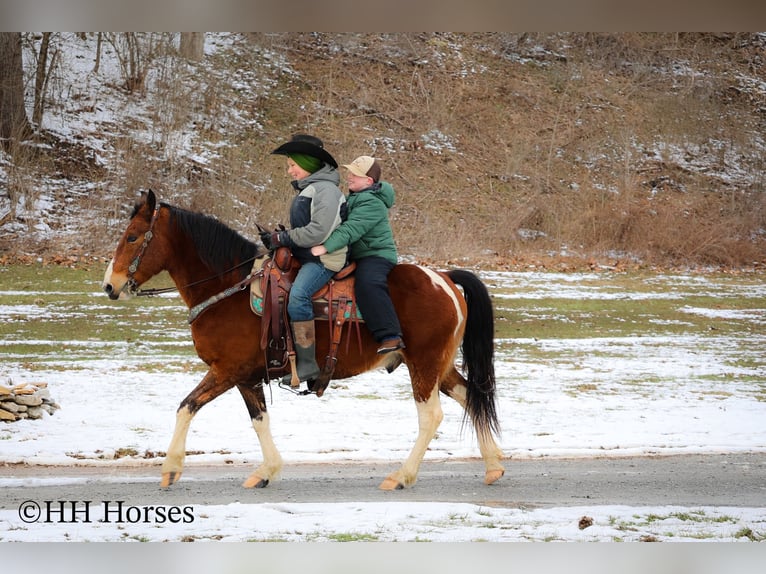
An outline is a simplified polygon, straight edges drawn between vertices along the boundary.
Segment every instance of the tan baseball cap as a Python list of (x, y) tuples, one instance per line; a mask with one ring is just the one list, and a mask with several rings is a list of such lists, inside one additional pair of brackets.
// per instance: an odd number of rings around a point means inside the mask
[(344, 164), (343, 167), (347, 168), (352, 173), (360, 177), (370, 177), (377, 182), (380, 175), (380, 168), (374, 157), (362, 155), (356, 158), (349, 164)]

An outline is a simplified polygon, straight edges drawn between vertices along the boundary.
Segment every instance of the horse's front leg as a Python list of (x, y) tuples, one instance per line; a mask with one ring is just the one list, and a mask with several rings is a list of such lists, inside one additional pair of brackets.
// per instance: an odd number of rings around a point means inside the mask
[(186, 440), (192, 419), (203, 406), (233, 386), (220, 381), (211, 368), (197, 386), (181, 403), (176, 413), (176, 422), (173, 434), (162, 467), (161, 487), (168, 487), (178, 481), (181, 477), (186, 451)]
[(283, 464), (282, 458), (276, 447), (271, 434), (269, 416), (267, 412), (262, 382), (258, 381), (253, 386), (238, 384), (237, 387), (246, 405), (251, 418), (253, 427), (256, 432), (262, 451), (263, 461), (259, 467), (242, 483), (245, 488), (265, 488), (271, 480), (278, 480)]
[[(429, 444), (433, 438), (443, 418), (443, 412), (441, 406), (437, 383), (425, 400), (416, 398), (419, 432), (415, 443), (408, 457), (400, 469), (389, 475), (378, 487), (383, 490), (391, 490), (400, 489), (414, 485), (416, 481), (419, 468)], [(417, 387), (413, 383), (413, 388)]]

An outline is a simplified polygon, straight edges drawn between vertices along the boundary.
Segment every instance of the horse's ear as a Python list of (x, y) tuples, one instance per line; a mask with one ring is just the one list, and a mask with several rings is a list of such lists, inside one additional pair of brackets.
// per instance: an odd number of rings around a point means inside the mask
[(156, 197), (153, 191), (149, 189), (146, 194), (145, 203), (151, 212), (153, 212), (156, 206)]
[(148, 215), (146, 215), (147, 221), (155, 209), (157, 202), (156, 196), (152, 190), (149, 190), (145, 192), (141, 192), (139, 200), (135, 204), (130, 218), (133, 219), (143, 208), (145, 206), (147, 207)]

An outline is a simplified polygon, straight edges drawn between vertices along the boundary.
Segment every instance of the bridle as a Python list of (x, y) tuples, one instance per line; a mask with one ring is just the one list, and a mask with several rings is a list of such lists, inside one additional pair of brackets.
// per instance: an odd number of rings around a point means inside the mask
[(128, 289), (131, 294), (139, 296), (149, 294), (147, 291), (159, 292), (166, 292), (174, 290), (176, 288), (167, 288), (159, 290), (140, 290), (134, 276), (149, 244), (154, 235), (153, 229), (159, 215), (161, 205), (158, 203), (155, 208), (151, 219), (148, 231), (144, 235), (143, 241), (136, 256), (128, 267), (127, 282)]
[[(140, 289), (134, 276), (150, 242), (154, 235), (153, 229), (162, 206), (158, 203), (153, 212), (149, 227), (137, 254), (129, 266), (126, 285), (130, 294), (136, 296), (150, 296), (177, 291), (178, 287)], [(202, 304), (192, 309), (189, 321), (190, 323), (204, 310), (210, 305), (244, 288), (252, 281), (256, 274), (251, 273), (246, 278), (224, 292), (209, 299)], [(238, 268), (251, 263), (257, 258), (254, 256), (218, 274), (187, 284), (184, 288), (195, 286), (220, 277)]]

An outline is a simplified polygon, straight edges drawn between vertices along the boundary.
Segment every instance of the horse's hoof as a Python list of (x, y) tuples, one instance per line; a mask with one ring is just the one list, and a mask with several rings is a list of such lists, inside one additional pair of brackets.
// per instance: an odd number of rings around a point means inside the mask
[(179, 480), (181, 476), (181, 472), (168, 472), (162, 474), (161, 482), (160, 485), (162, 488), (166, 488), (170, 486)]
[(245, 488), (265, 488), (269, 484), (269, 480), (260, 477), (256, 475), (252, 475), (244, 481), (242, 486)]
[(504, 469), (495, 469), (486, 471), (484, 483), (488, 485), (492, 484), (501, 478), (504, 474)]
[(330, 379), (325, 376), (320, 375), (318, 378), (307, 382), (308, 389), (316, 394), (318, 398), (322, 397), (325, 391), (329, 385)]
[(390, 477), (388, 477), (379, 485), (379, 489), (387, 491), (400, 490), (405, 487), (397, 480)]

